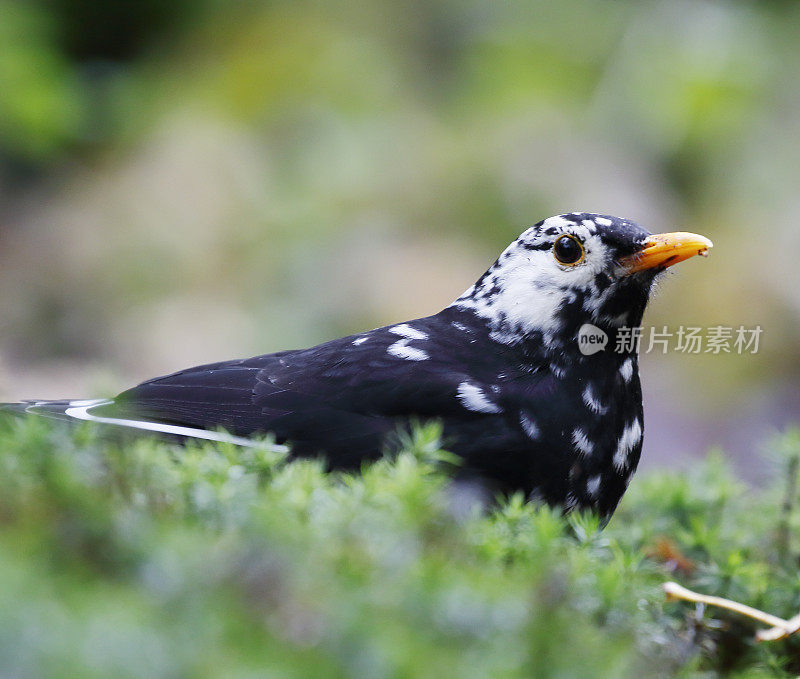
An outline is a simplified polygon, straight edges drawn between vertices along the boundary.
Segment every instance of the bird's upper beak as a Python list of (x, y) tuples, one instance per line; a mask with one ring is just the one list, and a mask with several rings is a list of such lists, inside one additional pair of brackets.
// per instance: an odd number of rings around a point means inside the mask
[(650, 236), (644, 243), (642, 249), (632, 255), (621, 258), (618, 262), (626, 272), (630, 274), (645, 270), (661, 270), (697, 255), (707, 256), (709, 249), (713, 247), (713, 243), (706, 237), (696, 234), (684, 232), (676, 232)]

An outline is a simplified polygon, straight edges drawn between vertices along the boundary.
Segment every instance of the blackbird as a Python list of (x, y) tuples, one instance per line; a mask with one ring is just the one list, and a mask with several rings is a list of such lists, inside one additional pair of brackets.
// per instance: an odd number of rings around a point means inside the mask
[(399, 430), (413, 421), (439, 420), (445, 447), (459, 458), (458, 475), (479, 479), (500, 492), (522, 491), (528, 497), (563, 509), (590, 508), (607, 519), (613, 513), (638, 463), (643, 439), (643, 411), (636, 342), (623, 342), (639, 326), (655, 280), (668, 267), (713, 247), (708, 238), (690, 233), (653, 234), (631, 221), (601, 214), (571, 213), (548, 218), (525, 230), (457, 300), (437, 314), (339, 338), (313, 347), (194, 367), (146, 381), (111, 400), (33, 401), (6, 405), (4, 409), (68, 419), (88, 420), (159, 432), (171, 436), (252, 443), (248, 437), (269, 432), (296, 457), (322, 456), (330, 469), (353, 469), (384, 454)]

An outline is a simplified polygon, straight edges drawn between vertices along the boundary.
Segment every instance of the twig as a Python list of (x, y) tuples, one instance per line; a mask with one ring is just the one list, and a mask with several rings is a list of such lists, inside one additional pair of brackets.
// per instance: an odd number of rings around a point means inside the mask
[(781, 561), (785, 561), (789, 554), (790, 550), (790, 526), (794, 503), (797, 493), (798, 471), (800, 471), (800, 453), (789, 456), (787, 467), (787, 480), (785, 494), (782, 504), (780, 518), (777, 529), (777, 550)]
[(756, 635), (756, 641), (774, 641), (786, 638), (800, 631), (800, 614), (789, 620), (784, 619), (751, 607), (731, 600), (715, 596), (705, 595), (691, 591), (674, 582), (667, 582), (662, 585), (668, 600), (683, 600), (723, 608), (751, 618), (770, 626), (768, 630), (759, 630)]
[(776, 626), (766, 630), (759, 630), (756, 634), (756, 641), (776, 641), (781, 640), (800, 632), (800, 613), (786, 622), (786, 626)]

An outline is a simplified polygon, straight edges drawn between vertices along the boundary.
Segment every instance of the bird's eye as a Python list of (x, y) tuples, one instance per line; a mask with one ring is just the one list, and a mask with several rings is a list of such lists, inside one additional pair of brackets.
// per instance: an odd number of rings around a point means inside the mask
[(583, 261), (585, 254), (583, 246), (577, 239), (570, 235), (564, 235), (557, 239), (553, 247), (553, 253), (558, 262), (565, 265), (575, 265)]

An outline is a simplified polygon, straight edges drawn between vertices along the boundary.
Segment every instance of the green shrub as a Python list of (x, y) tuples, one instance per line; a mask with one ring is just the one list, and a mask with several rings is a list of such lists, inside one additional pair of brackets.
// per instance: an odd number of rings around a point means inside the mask
[(725, 612), (665, 601), (660, 585), (670, 578), (705, 592), (728, 596), (788, 618), (800, 611), (796, 507), (785, 474), (799, 450), (790, 432), (776, 444), (775, 488), (755, 491), (734, 480), (719, 452), (686, 475), (663, 472), (637, 477), (609, 526), (601, 531), (596, 517), (578, 514), (567, 518), (512, 497), (485, 509), (473, 488), (452, 485), (437, 467), (450, 458), (439, 450), (436, 426), (418, 428), (397, 458), (368, 465), (360, 475), (326, 474), (318, 461), (289, 462), (268, 447), (180, 446), (147, 439), (113, 443), (89, 427), (71, 431), (34, 419), (5, 421), (0, 428), (0, 676), (19, 677), (536, 677), (791, 676), (800, 672), (800, 645), (796, 639), (769, 645), (753, 642), (754, 624)]

